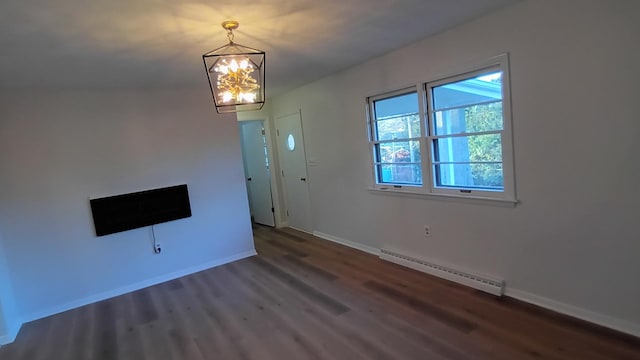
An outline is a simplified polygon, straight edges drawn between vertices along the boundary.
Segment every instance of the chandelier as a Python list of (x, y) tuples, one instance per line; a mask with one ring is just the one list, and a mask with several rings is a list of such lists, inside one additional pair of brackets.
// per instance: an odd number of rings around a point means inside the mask
[(217, 113), (223, 113), (254, 110), (258, 110), (263, 107), (265, 100), (265, 91), (264, 87), (265, 79), (265, 52), (260, 50), (240, 45), (233, 42), (234, 36), (233, 31), (239, 27), (239, 23), (235, 21), (224, 21), (221, 26), (226, 30), (229, 43), (202, 55), (211, 91), (215, 104)]

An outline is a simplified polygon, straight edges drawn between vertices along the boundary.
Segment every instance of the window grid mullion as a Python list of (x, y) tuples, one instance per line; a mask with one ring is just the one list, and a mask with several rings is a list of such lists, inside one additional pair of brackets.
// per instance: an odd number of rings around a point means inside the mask
[(500, 100), (490, 100), (482, 102), (472, 103), (463, 105), (448, 107), (436, 109), (433, 110), (433, 112), (442, 112), (459, 109), (463, 109), (474, 106), (482, 105), (486, 105), (496, 103), (502, 103), (503, 99), (498, 99)]
[(427, 82), (422, 87), (423, 103), (425, 107), (422, 113), (427, 131), (424, 134), (425, 147), (427, 151), (427, 157), (424, 159), (425, 165), (428, 169), (429, 180), (428, 181), (429, 186), (427, 192), (432, 193), (435, 187), (439, 169), (434, 164), (436, 158), (436, 154), (433, 141), (431, 141), (431, 136), (435, 134), (435, 121), (432, 110), (433, 108), (432, 89)]
[(491, 130), (487, 131), (473, 132), (457, 133), (453, 134), (437, 135), (433, 135), (428, 136), (426, 137), (430, 140), (434, 140), (448, 138), (466, 137), (475, 136), (486, 135), (497, 134), (501, 134), (505, 131), (503, 130)]
[(375, 164), (373, 165), (418, 165), (422, 163), (420, 162), (381, 162), (377, 161), (373, 163)]
[(403, 138), (387, 140), (375, 140), (369, 141), (373, 144), (383, 144), (392, 143), (397, 142), (395, 143), (402, 142), (418, 141), (423, 137), (413, 137), (411, 138)]
[(459, 164), (463, 165), (468, 164), (501, 164), (504, 162), (500, 161), (450, 161), (433, 161), (432, 164), (435, 165), (454, 165)]
[(406, 114), (390, 116), (381, 118), (377, 118), (373, 119), (375, 123), (380, 122), (381, 122), (409, 117), (419, 115), (419, 113), (415, 112), (417, 113), (406, 113)]

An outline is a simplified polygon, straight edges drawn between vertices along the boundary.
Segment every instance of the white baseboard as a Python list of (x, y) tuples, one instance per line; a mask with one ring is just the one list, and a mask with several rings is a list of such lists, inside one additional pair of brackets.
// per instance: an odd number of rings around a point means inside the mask
[(640, 337), (640, 324), (631, 322), (588, 310), (547, 298), (523, 291), (507, 287), (505, 291), (505, 295), (528, 303), (532, 304), (563, 314), (567, 315), (592, 323), (638, 337)]
[(191, 274), (235, 261), (252, 256), (257, 255), (255, 249), (251, 249), (231, 256), (219, 259), (156, 277), (112, 290), (104, 292), (63, 304), (30, 314), (23, 319), (25, 323), (93, 303), (138, 290), (161, 283)]
[(380, 255), (380, 249), (366, 245), (361, 244), (334, 236), (317, 231), (314, 231), (313, 234), (315, 236), (327, 240), (359, 250), (378, 256)]
[(275, 228), (284, 228), (289, 227), (288, 223), (287, 221), (283, 221), (281, 222), (275, 226), (277, 227)]
[(307, 230), (301, 229), (293, 226), (289, 226), (289, 224), (287, 227), (298, 231), (301, 232), (312, 235), (313, 233)]
[(0, 335), (0, 346), (1, 346), (12, 343), (14, 341), (18, 334), (21, 328), (23, 323), (21, 322), (17, 322), (19, 323), (14, 324), (11, 328), (7, 330), (6, 334), (2, 335)]

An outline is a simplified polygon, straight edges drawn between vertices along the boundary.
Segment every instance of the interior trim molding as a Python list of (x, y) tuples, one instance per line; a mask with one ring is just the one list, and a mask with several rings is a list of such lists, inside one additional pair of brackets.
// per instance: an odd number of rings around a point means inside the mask
[(33, 313), (23, 318), (25, 323), (93, 303), (131, 292), (188, 275), (249, 257), (257, 255), (255, 249), (251, 249), (233, 255), (190, 267), (163, 275), (155, 277), (122, 287), (93, 295)]
[(343, 245), (360, 250), (379, 257), (381, 253), (379, 249), (371, 246), (365, 245), (355, 242), (324, 233), (317, 231), (313, 231), (313, 235), (320, 238), (337, 243)]
[(558, 313), (566, 315), (614, 330), (638, 337), (640, 337), (640, 324), (630, 322), (622, 319), (616, 318), (572, 305), (547, 298), (520, 290), (511, 288), (508, 285), (505, 290), (505, 295)]

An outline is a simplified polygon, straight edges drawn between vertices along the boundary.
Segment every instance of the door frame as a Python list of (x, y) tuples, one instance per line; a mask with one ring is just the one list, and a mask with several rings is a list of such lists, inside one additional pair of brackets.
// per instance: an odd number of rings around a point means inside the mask
[[(272, 181), (272, 176), (270, 169), (273, 165), (268, 161), (269, 153), (266, 137), (266, 130), (264, 120), (247, 120), (238, 122), (240, 133), (243, 158), (243, 166), (245, 173), (245, 182), (247, 190), (250, 211), (252, 214), (252, 221), (257, 224), (275, 227), (275, 209), (271, 185)], [(268, 207), (264, 209), (262, 201), (258, 200), (258, 203), (253, 203), (258, 193), (254, 193), (257, 183), (249, 180), (252, 176), (256, 181), (259, 176), (261, 178), (266, 175), (269, 186), (263, 189), (268, 191)], [(253, 158), (256, 154), (252, 152), (252, 164), (261, 168), (249, 168), (247, 156), (250, 147), (254, 151), (259, 150), (258, 159)], [(250, 143), (246, 140), (250, 140), (244, 135), (248, 129), (251, 129)], [(258, 138), (253, 137), (257, 131)], [(254, 140), (259, 138), (258, 144)], [(261, 197), (267, 194), (261, 194)], [(260, 208), (257, 208), (259, 202)], [(258, 160), (258, 163), (254, 162)]]
[[(258, 118), (242, 119), (237, 119), (240, 127), (242, 122), (257, 121), (261, 121), (265, 130), (266, 143), (267, 147), (267, 155), (270, 166), (269, 167), (269, 172), (271, 179), (270, 184), (272, 197), (272, 201), (274, 209), (274, 219), (276, 228), (285, 227), (287, 223), (283, 221), (281, 214), (282, 205), (280, 199), (280, 192), (278, 188), (279, 179), (277, 175), (279, 172), (279, 165), (277, 162), (277, 153), (274, 155), (275, 148), (272, 137), (272, 126), (269, 117), (256, 117)], [(238, 137), (242, 136), (239, 132)]]

